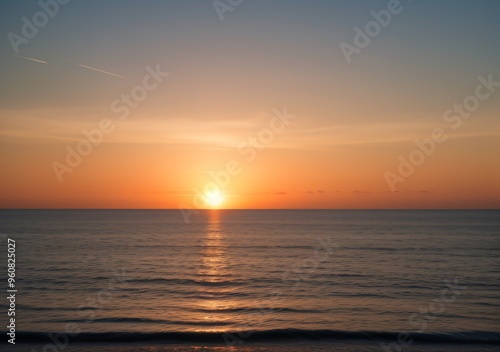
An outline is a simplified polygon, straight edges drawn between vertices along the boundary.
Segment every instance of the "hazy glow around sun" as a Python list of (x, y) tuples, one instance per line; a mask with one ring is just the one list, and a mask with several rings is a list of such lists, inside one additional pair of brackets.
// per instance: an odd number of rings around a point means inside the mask
[(218, 190), (208, 193), (206, 193), (205, 196), (206, 203), (211, 207), (217, 207), (221, 205), (224, 200), (224, 195)]

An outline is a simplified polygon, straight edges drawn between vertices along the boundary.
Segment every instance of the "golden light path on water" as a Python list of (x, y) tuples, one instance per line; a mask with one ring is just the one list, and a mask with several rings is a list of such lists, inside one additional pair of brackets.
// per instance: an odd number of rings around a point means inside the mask
[[(234, 278), (229, 269), (229, 261), (227, 255), (228, 244), (223, 229), (221, 218), (221, 214), (219, 210), (208, 210), (209, 219), (206, 234), (203, 239), (201, 255), (202, 266), (198, 273), (200, 282), (199, 289), (199, 295), (203, 298), (196, 302), (199, 311), (202, 316), (197, 316), (198, 320), (213, 323), (214, 328), (204, 329), (202, 331), (223, 331), (227, 330), (227, 324), (232, 318), (226, 311), (237, 307), (238, 303), (233, 298), (229, 299), (236, 288), (231, 286), (230, 283)], [(217, 323), (221, 323), (220, 327), (216, 327)]]

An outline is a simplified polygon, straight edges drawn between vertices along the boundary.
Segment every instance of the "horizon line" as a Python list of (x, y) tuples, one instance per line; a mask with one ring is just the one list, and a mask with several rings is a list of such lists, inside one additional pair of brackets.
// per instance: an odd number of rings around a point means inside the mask
[(178, 211), (182, 210), (205, 211), (230, 211), (234, 210), (238, 211), (243, 210), (268, 210), (273, 211), (294, 210), (301, 211), (308, 210), (312, 211), (319, 210), (346, 210), (353, 211), (357, 210), (361, 211), (374, 210), (399, 210), (403, 211), (414, 210), (427, 210), (429, 211), (434, 210), (438, 211), (443, 210), (443, 211), (456, 210), (500, 210), (500, 207), (496, 208), (214, 208), (192, 209), (166, 208), (0, 208), (0, 210), (155, 210)]

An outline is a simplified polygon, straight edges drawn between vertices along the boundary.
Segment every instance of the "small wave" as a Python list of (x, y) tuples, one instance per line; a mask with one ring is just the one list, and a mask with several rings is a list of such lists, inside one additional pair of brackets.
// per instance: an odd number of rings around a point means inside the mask
[[(78, 309), (66, 307), (37, 307), (26, 305), (17, 305), (17, 309), (22, 309), (28, 311), (66, 311), (71, 312), (87, 310), (93, 310), (96, 308), (88, 307), (79, 307)], [(100, 306), (99, 310), (111, 310), (111, 308), (101, 307)], [(1, 305), (0, 308), (4, 308)]]
[[(121, 317), (114, 318), (100, 318), (92, 320), (93, 323), (132, 323), (155, 324), (169, 324), (176, 325), (199, 326), (226, 326), (230, 325), (235, 324), (235, 322), (207, 321), (180, 321), (160, 319), (139, 318)], [(55, 319), (53, 320), (45, 320), (42, 322), (57, 323), (84, 323), (87, 321), (84, 319)]]
[(240, 280), (239, 281), (233, 280), (207, 281), (202, 280), (182, 279), (176, 279), (154, 278), (148, 279), (132, 279), (127, 281), (130, 283), (145, 283), (150, 284), (155, 283), (159, 284), (180, 285), (197, 286), (195, 285), (202, 286), (240, 286), (245, 284), (247, 282)]
[[(152, 341), (174, 343), (197, 342), (224, 343), (224, 339), (231, 335), (237, 338), (245, 335), (245, 342), (251, 343), (256, 342), (291, 341), (303, 340), (330, 341), (394, 341), (398, 339), (398, 332), (367, 331), (308, 330), (283, 329), (279, 330), (247, 331), (241, 332), (154, 332), (150, 333), (132, 332), (108, 332), (96, 333), (86, 332), (70, 337), (71, 341), (83, 343), (105, 342), (112, 343), (148, 342)], [(491, 344), (500, 345), (500, 332), (472, 331), (468, 332), (426, 333), (410, 333), (413, 342), (459, 344)], [(20, 331), (17, 336), (20, 341), (38, 343), (51, 342), (48, 332), (34, 332)]]
[(266, 309), (249, 307), (247, 308), (232, 308), (210, 309), (189, 309), (194, 312), (209, 313), (246, 313), (259, 312), (266, 311), (264, 312), (285, 313), (325, 313), (331, 310), (317, 309), (296, 309), (284, 307), (276, 307), (272, 309)]

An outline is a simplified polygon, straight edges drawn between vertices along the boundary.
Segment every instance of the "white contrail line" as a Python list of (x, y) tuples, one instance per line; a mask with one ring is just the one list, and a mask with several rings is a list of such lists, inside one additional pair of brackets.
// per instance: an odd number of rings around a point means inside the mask
[(11, 54), (12, 56), (28, 60), (40, 63), (47, 64), (48, 64), (48, 62), (40, 60), (33, 58), (21, 56), (13, 54)]
[[(125, 78), (123, 76), (106, 71), (102, 70), (96, 68), (81, 64), (75, 64), (81, 67), (95, 71), (106, 74), (121, 78)], [(48, 64), (48, 62), (41, 60), (29, 57), (22, 56), (13, 54), (11, 54), (12, 56), (28, 60), (44, 64)]]
[(85, 65), (81, 64), (76, 64), (79, 66), (92, 70), (103, 73), (107, 74), (121, 78), (125, 78), (124, 77), (113, 73), (102, 70)]

